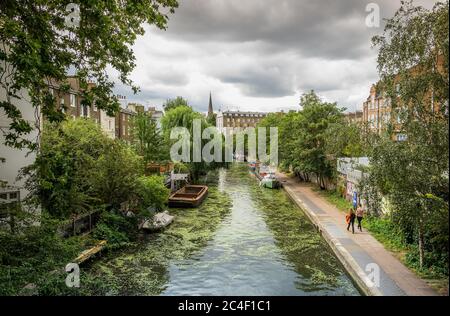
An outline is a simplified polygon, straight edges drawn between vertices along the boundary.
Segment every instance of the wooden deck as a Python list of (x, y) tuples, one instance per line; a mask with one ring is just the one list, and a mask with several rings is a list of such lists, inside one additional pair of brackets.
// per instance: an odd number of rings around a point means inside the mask
[(106, 246), (107, 242), (106, 240), (101, 240), (103, 241), (98, 242), (95, 246), (82, 252), (75, 260), (76, 263), (80, 264), (86, 261), (96, 254), (103, 250), (104, 247)]

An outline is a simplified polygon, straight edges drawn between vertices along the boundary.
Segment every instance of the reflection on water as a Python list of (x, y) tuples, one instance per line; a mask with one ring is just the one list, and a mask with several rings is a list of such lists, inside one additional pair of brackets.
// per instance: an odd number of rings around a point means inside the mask
[(172, 226), (162, 233), (151, 236), (145, 243), (136, 249), (114, 257), (114, 259), (105, 258), (92, 267), (93, 273), (107, 276), (111, 294), (140, 295), (337, 295), (360, 295), (334, 256), (302, 212), (292, 203), (283, 191), (260, 189), (245, 167), (235, 165), (229, 170), (220, 170), (215, 177), (209, 176), (210, 180), (216, 179), (216, 183), (210, 183), (210, 195), (199, 209), (175, 210), (176, 220)]

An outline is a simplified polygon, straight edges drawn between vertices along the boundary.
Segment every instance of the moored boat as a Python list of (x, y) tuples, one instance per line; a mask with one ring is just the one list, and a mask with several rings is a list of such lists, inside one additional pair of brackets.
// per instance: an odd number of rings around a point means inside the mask
[(152, 219), (145, 220), (142, 224), (141, 228), (148, 231), (153, 232), (158, 231), (166, 227), (172, 223), (174, 219), (174, 216), (168, 215), (170, 214), (166, 211), (164, 212), (155, 214)]
[(206, 197), (208, 192), (208, 186), (200, 185), (186, 185), (186, 186), (177, 191), (170, 196), (168, 202), (169, 207), (181, 207), (179, 208), (188, 207), (198, 207), (203, 201)]
[(277, 189), (281, 187), (281, 182), (276, 178), (275, 174), (271, 173), (269, 173), (262, 178), (259, 185), (266, 188)]

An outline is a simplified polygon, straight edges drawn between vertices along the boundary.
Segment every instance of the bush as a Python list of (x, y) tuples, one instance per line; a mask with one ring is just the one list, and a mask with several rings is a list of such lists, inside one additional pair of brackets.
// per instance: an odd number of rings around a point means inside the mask
[(144, 174), (142, 159), (127, 145), (118, 140), (112, 140), (102, 132), (99, 126), (91, 120), (83, 119), (75, 119), (56, 124), (46, 124), (42, 137), (41, 148), (34, 164), (25, 170), (25, 174), (30, 175), (26, 187), (39, 198), (39, 203), (51, 216), (61, 219), (65, 219), (72, 215), (83, 213), (106, 206), (107, 209), (119, 209), (121, 203), (129, 201), (136, 193), (136, 179)]
[(401, 226), (397, 224), (389, 217), (378, 217), (370, 216), (365, 218), (365, 226), (376, 238), (390, 249), (397, 252), (404, 253), (404, 261), (407, 266), (414, 269), (423, 276), (431, 278), (441, 278), (444, 276), (448, 276), (448, 252), (434, 252), (430, 251), (425, 253), (425, 264), (421, 269), (419, 261), (419, 250), (416, 243), (412, 243), (405, 239), (406, 233), (402, 231)]
[(107, 240), (108, 242), (108, 247), (112, 248), (116, 248), (135, 240), (137, 237), (137, 219), (134, 217), (127, 217), (121, 214), (117, 214), (113, 212), (105, 212), (101, 214), (101, 218), (99, 222), (94, 230), (93, 235), (96, 239)]
[(24, 228), (17, 234), (13, 234), (0, 230), (0, 295), (15, 295), (21, 292), (24, 286), (30, 283), (36, 284), (38, 289), (46, 282), (49, 275), (55, 271), (63, 271), (65, 265), (73, 260), (82, 249), (82, 242), (77, 238), (63, 239), (56, 233), (58, 224), (56, 221), (51, 221), (46, 218), (42, 218), (40, 226), (31, 226)]
[(164, 205), (167, 201), (169, 193), (169, 189), (164, 186), (164, 178), (160, 176), (142, 176), (137, 179), (137, 193), (141, 200), (141, 207), (145, 209), (150, 207), (158, 211), (162, 210), (164, 207)]
[(144, 174), (143, 160), (130, 147), (118, 140), (116, 140), (106, 148), (104, 152), (99, 158), (95, 167), (98, 171), (93, 171), (97, 175), (92, 184), (101, 201), (106, 204), (108, 209), (119, 209), (121, 203), (131, 201), (134, 197), (136, 193), (137, 187), (136, 179)]
[(70, 215), (86, 212), (91, 210), (101, 203), (92, 184), (97, 177), (97, 162), (112, 140), (102, 133), (100, 127), (91, 120), (78, 119), (66, 121), (60, 124), (46, 124), (42, 134), (40, 150), (33, 165), (27, 168), (24, 173), (28, 176), (27, 187), (39, 200), (39, 204), (50, 214), (54, 217), (62, 219), (66, 218)]

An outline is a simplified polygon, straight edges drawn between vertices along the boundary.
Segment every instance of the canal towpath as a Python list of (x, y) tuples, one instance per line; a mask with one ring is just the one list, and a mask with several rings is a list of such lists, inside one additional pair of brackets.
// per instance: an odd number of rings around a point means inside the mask
[[(364, 228), (362, 232), (356, 230), (354, 235), (346, 229), (345, 215), (316, 192), (312, 191), (312, 185), (301, 182), (297, 179), (278, 172), (277, 176), (283, 184), (283, 187), (292, 200), (304, 211), (321, 233), (346, 269), (365, 294), (379, 296), (430, 296), (439, 295), (427, 283), (418, 277), (404, 265), (400, 261), (369, 233)], [(378, 274), (378, 282), (373, 282)]]

